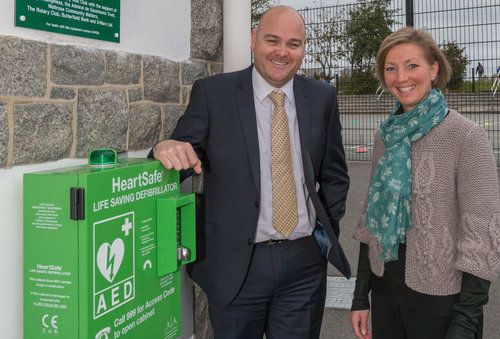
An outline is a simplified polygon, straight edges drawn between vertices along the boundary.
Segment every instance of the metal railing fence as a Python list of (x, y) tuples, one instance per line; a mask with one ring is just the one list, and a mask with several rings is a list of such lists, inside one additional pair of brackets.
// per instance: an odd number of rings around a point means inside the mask
[[(386, 35), (412, 21), (414, 27), (426, 29), (441, 47), (448, 50), (451, 56), (452, 67), (459, 76), (453, 79), (445, 93), (449, 106), (484, 127), (488, 134), (495, 153), (497, 164), (500, 168), (500, 0), (457, 1), (453, 0), (388, 0), (356, 1), (352, 3), (299, 10), (305, 19), (308, 38), (306, 54), (301, 71), (306, 76), (322, 79), (337, 87), (343, 130), (344, 143), (348, 160), (370, 160), (373, 135), (379, 123), (386, 117), (394, 102), (393, 96), (382, 91), (373, 75), (376, 49)], [(478, 69), (479, 62), (483, 70)]]

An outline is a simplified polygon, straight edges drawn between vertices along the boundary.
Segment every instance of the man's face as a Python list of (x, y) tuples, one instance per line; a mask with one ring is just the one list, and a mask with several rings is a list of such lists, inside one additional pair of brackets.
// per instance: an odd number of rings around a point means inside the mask
[(263, 78), (271, 85), (276, 88), (280, 88), (290, 80), (300, 67), (304, 57), (305, 41), (305, 31), (303, 22), (298, 13), (286, 7), (273, 9), (267, 13), (262, 19), (257, 29), (252, 32), (252, 43), (251, 47), (254, 54), (254, 64), (256, 69)]

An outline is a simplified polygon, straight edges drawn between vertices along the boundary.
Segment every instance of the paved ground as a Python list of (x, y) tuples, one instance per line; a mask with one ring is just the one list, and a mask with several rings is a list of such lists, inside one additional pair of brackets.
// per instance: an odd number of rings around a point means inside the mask
[[(342, 219), (340, 241), (350, 261), (354, 276), (356, 275), (358, 248), (359, 244), (352, 238), (358, 216), (361, 214), (361, 202), (365, 200), (368, 185), (370, 168), (370, 163), (366, 162), (349, 162), (349, 172), (351, 179), (351, 187), (348, 198), (346, 216)], [(321, 339), (339, 339), (356, 338), (352, 333), (348, 319), (348, 311), (346, 310), (327, 308), (324, 315), (322, 328)], [(485, 326), (484, 339), (500, 338), (500, 325), (498, 315), (500, 312), (500, 279), (496, 279), (491, 286), (490, 295), (490, 300), (485, 309)], [(330, 266), (328, 273), (331, 276), (340, 276), (336, 269)], [(500, 170), (499, 172), (499, 181), (500, 179)]]

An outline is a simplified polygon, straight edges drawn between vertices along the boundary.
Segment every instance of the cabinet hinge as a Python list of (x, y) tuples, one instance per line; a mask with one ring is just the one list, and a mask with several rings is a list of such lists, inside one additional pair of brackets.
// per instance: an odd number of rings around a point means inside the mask
[(85, 189), (81, 188), (72, 187), (71, 189), (70, 187), (70, 218), (73, 220), (84, 220), (85, 217), (84, 212), (84, 190)]

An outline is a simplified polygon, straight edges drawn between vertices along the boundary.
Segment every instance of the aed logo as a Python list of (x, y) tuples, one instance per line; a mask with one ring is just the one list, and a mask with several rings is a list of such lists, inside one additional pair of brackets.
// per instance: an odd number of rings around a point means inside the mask
[(113, 193), (134, 189), (140, 187), (157, 184), (161, 182), (163, 178), (163, 173), (155, 169), (153, 173), (146, 171), (141, 173), (134, 177), (126, 179), (122, 179), (121, 177), (112, 178), (112, 191)]
[(125, 303), (133, 298), (133, 282), (131, 278), (114, 286), (108, 289), (102, 291), (96, 295), (97, 302), (96, 313), (97, 318), (120, 305)]
[(94, 320), (109, 312), (134, 299), (135, 295), (135, 268), (134, 264), (135, 248), (135, 239), (134, 235), (135, 223), (135, 216), (134, 212), (130, 212), (94, 223), (93, 228), (93, 251), (94, 257), (93, 264), (93, 308)]

